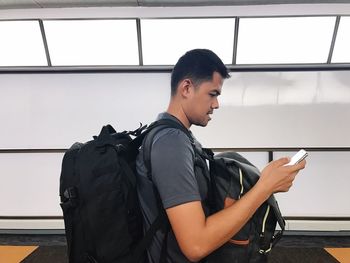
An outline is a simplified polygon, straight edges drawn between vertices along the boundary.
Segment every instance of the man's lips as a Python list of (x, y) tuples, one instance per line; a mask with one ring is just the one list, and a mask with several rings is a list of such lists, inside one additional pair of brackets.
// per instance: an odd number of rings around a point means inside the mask
[(214, 113), (212, 111), (207, 113), (209, 120), (211, 120), (211, 116), (210, 115)]

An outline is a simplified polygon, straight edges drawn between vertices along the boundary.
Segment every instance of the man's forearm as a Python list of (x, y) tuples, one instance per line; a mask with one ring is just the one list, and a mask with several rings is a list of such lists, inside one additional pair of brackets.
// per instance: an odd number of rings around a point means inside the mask
[(181, 249), (188, 259), (192, 261), (197, 261), (206, 256), (226, 242), (235, 235), (252, 216), (260, 205), (271, 195), (266, 189), (265, 190), (263, 185), (258, 183), (252, 189), (233, 205), (214, 214), (206, 218), (203, 212), (200, 202), (193, 202), (178, 206), (167, 210), (169, 218)]
[(249, 192), (231, 206), (220, 211), (210, 216), (206, 219), (204, 228), (201, 232), (202, 237), (199, 239), (203, 241), (202, 247), (203, 245), (206, 255), (222, 245), (235, 235), (247, 222), (253, 215), (263, 202), (267, 200), (271, 194), (264, 189), (263, 185), (258, 184), (249, 191)]

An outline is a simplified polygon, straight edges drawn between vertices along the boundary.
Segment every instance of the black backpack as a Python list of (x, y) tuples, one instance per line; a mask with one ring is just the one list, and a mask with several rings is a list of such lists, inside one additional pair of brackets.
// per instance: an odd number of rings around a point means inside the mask
[[(135, 161), (140, 145), (153, 141), (153, 137), (159, 130), (169, 127), (181, 129), (190, 137), (187, 130), (176, 122), (167, 119), (163, 119), (153, 123), (147, 128), (143, 126), (134, 131), (117, 133), (110, 125), (104, 126), (99, 136), (94, 136), (94, 140), (84, 143), (75, 143), (64, 155), (60, 180), (60, 189), (61, 205), (64, 217), (69, 263), (85, 263), (89, 262), (98, 263), (134, 263), (147, 262), (145, 252), (156, 232), (160, 230), (167, 234), (169, 230), (169, 223), (163, 208), (160, 213), (147, 232), (143, 235), (142, 218), (136, 191)], [(210, 161), (211, 171), (214, 171), (215, 175), (211, 175), (209, 204), (213, 212), (220, 210), (220, 195), (216, 185), (223, 179), (232, 178), (230, 167), (233, 153), (218, 154), (213, 162), (211, 150), (207, 149), (209, 153), (202, 157)], [(273, 237), (276, 224), (275, 212), (269, 214), (264, 238), (255, 238), (252, 243), (255, 247), (249, 246), (250, 251), (264, 249), (263, 253), (251, 253), (257, 258), (269, 250), (271, 242), (276, 242), (278, 238)], [(208, 257), (209, 262), (219, 262), (210, 260), (219, 255), (220, 263), (225, 259), (236, 258), (241, 254), (238, 248), (225, 250), (221, 248)], [(254, 219), (261, 219), (265, 204), (256, 213), (252, 222), (246, 225), (259, 225)], [(244, 180), (246, 190), (250, 189), (258, 179), (253, 176), (248, 181)], [(166, 262), (166, 242), (164, 242), (159, 262)], [(149, 153), (145, 152), (145, 163), (149, 168), (150, 145), (149, 147)], [(282, 217), (276, 217), (280, 225), (284, 222)], [(268, 202), (273, 205), (275, 200), (271, 197)], [(236, 261), (240, 262), (263, 262), (261, 261)], [(276, 202), (272, 210), (278, 207)], [(254, 237), (261, 234), (255, 232)], [(144, 140), (147, 134), (151, 135)], [(224, 158), (224, 154), (230, 154)], [(243, 163), (247, 162), (243, 157)], [(244, 248), (245, 254), (248, 248)], [(227, 257), (227, 251), (231, 256)], [(203, 163), (202, 159), (197, 161)], [(246, 231), (244, 226), (242, 232)]]
[[(117, 133), (110, 124), (103, 127), (101, 133), (92, 140), (86, 143), (75, 143), (68, 149), (63, 158), (59, 189), (64, 219), (69, 261), (71, 263), (135, 263), (146, 262), (145, 252), (157, 230), (169, 231), (169, 225), (164, 208), (160, 213), (147, 232), (143, 234), (142, 216), (137, 197), (135, 170), (135, 161), (139, 148), (147, 134), (154, 128), (158, 130), (168, 127), (173, 127), (183, 129), (180, 125), (168, 120), (161, 120), (153, 123), (147, 128), (143, 126), (134, 131)], [(165, 245), (162, 250), (161, 261), (165, 261), (166, 253)]]
[[(217, 262), (226, 263), (230, 262), (241, 263), (260, 263), (267, 262), (267, 256), (273, 247), (279, 240), (282, 236), (285, 227), (285, 223), (276, 200), (273, 195), (260, 206), (253, 216), (230, 241), (217, 250), (208, 257), (208, 262)], [(227, 196), (237, 200), (252, 188), (259, 179), (260, 173), (258, 169), (240, 154), (233, 152), (226, 152), (215, 155), (210, 167), (211, 171), (211, 177), (215, 185), (215, 205), (218, 211), (224, 208), (224, 201)], [(277, 222), (281, 230), (276, 231)]]

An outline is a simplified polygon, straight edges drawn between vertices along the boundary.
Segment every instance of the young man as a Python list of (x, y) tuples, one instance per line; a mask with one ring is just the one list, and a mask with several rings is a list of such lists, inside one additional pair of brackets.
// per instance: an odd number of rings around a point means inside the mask
[[(208, 189), (203, 189), (203, 182), (196, 174), (195, 167), (195, 152), (190, 139), (182, 130), (174, 128), (167, 128), (158, 132), (153, 138), (151, 156), (152, 180), (148, 180), (147, 173), (143, 158), (144, 149), (141, 150), (137, 159), (138, 185), (138, 191), (146, 229), (154, 221), (159, 212), (154, 186), (158, 190), (162, 204), (170, 221), (171, 229), (167, 237), (167, 262), (188, 262), (199, 261), (224, 244), (249, 220), (259, 206), (273, 193), (288, 191), (298, 171), (305, 167), (305, 161), (293, 166), (284, 166), (290, 159), (284, 158), (269, 163), (263, 170), (259, 181), (251, 190), (233, 205), (210, 216), (202, 202), (208, 194)], [(171, 98), (167, 111), (159, 115), (158, 119), (171, 119), (188, 129), (193, 125), (206, 126), (210, 120), (214, 110), (219, 108), (218, 97), (220, 95), (224, 79), (229, 77), (228, 70), (218, 56), (209, 50), (197, 49), (188, 52), (180, 58), (173, 70), (171, 77)], [(165, 238), (162, 232), (158, 231), (148, 251), (148, 258), (151, 263), (159, 262), (163, 242)], [(201, 147), (199, 143), (194, 139), (196, 147)]]

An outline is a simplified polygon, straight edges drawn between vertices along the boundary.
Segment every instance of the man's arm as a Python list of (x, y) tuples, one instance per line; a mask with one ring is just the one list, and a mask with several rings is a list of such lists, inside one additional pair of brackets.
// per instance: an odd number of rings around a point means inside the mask
[(206, 218), (200, 201), (195, 201), (186, 203), (166, 209), (168, 217), (180, 247), (185, 256), (191, 261), (197, 261), (206, 256), (232, 238), (252, 216), (260, 205), (269, 198), (270, 195), (276, 192), (284, 192), (289, 190), (298, 171), (304, 168), (306, 163), (305, 161), (293, 166), (282, 166), (290, 161), (287, 157), (272, 162), (263, 170), (260, 179), (252, 189), (233, 205)]

